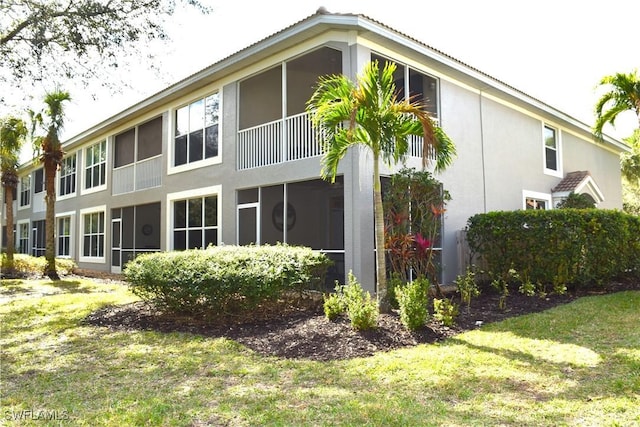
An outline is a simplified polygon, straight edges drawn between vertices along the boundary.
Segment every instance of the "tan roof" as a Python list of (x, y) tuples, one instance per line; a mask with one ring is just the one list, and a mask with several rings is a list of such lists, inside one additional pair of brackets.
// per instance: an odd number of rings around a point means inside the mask
[(560, 182), (556, 187), (552, 189), (552, 192), (572, 192), (576, 190), (590, 175), (589, 171), (574, 171), (567, 174)]

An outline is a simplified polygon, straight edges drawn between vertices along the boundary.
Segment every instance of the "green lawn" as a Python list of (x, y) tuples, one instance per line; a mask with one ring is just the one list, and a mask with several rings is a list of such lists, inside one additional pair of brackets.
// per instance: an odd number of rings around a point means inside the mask
[(99, 284), (88, 281), (4, 281), (0, 283), (1, 361), (1, 425), (76, 425), (97, 426), (158, 425), (200, 426), (217, 425), (248, 426), (276, 425), (287, 426), (421, 426), (511, 425), (640, 426), (640, 291), (584, 298), (549, 311), (489, 325), (436, 345), (423, 345), (359, 359), (326, 363), (263, 357), (230, 340), (208, 338), (180, 333), (163, 334), (145, 331), (118, 332), (83, 324), (83, 317), (101, 306), (135, 301), (124, 286)]

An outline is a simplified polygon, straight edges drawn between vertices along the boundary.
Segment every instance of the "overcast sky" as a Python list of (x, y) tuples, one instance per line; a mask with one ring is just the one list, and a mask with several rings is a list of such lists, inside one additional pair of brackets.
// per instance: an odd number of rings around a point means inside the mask
[[(158, 77), (143, 64), (136, 72), (126, 74), (134, 89), (115, 95), (99, 91), (97, 100), (81, 95), (92, 91), (69, 89), (74, 100), (68, 107), (64, 137), (71, 137), (191, 74), (312, 14), (322, 5), (331, 12), (364, 14), (425, 43), (546, 103), (589, 125), (593, 124), (593, 107), (600, 94), (595, 88), (603, 76), (640, 68), (640, 52), (638, 33), (639, 0), (610, 0), (606, 1), (558, 0), (517, 1), (509, 0), (423, 0), (407, 1), (353, 0), (230, 0), (208, 0), (214, 11), (207, 17), (181, 11), (173, 18), (170, 30), (173, 41), (161, 49), (165, 52), (156, 59), (164, 77)], [(615, 129), (605, 128), (606, 133), (618, 138), (628, 137), (638, 122), (630, 112), (620, 118)]]

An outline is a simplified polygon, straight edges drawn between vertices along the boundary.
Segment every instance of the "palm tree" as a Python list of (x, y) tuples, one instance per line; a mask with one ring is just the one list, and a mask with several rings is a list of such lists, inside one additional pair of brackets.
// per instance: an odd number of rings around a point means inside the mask
[(71, 99), (69, 93), (61, 90), (56, 90), (46, 95), (44, 101), (46, 105), (45, 114), (47, 124), (46, 129), (46, 135), (35, 139), (34, 145), (39, 155), (39, 159), (44, 168), (46, 213), (45, 218), (45, 256), (47, 263), (45, 270), (45, 274), (54, 281), (59, 279), (56, 268), (55, 261), (55, 202), (56, 198), (55, 189), (55, 177), (64, 155), (59, 137), (59, 133), (63, 127), (64, 119), (63, 102)]
[(350, 147), (358, 145), (367, 147), (373, 155), (374, 222), (375, 226), (377, 284), (376, 288), (379, 307), (384, 312), (390, 309), (387, 296), (385, 252), (384, 247), (384, 226), (379, 165), (380, 158), (391, 166), (406, 156), (408, 149), (408, 137), (412, 135), (423, 136), (423, 167), (427, 162), (427, 156), (431, 153), (435, 155), (435, 171), (441, 171), (451, 163), (455, 154), (455, 147), (447, 135), (434, 122), (421, 104), (410, 99), (398, 100), (393, 75), (397, 65), (387, 62), (381, 72), (377, 60), (366, 64), (362, 74), (355, 83), (343, 75), (328, 75), (320, 78), (316, 89), (307, 104), (313, 125), (319, 130), (325, 150), (322, 160), (321, 176), (325, 179), (334, 182), (340, 160), (344, 157)]
[(631, 110), (636, 114), (640, 129), (640, 78), (637, 69), (628, 74), (620, 73), (610, 76), (604, 76), (599, 84), (609, 86), (610, 90), (602, 95), (597, 102), (595, 109), (596, 117), (596, 121), (593, 129), (596, 136), (601, 139), (604, 125), (608, 123), (614, 125), (615, 120), (620, 113)]
[(6, 227), (7, 231), (6, 254), (4, 261), (3, 269), (10, 278), (13, 274), (15, 245), (13, 231), (13, 191), (17, 187), (18, 179), (17, 170), (21, 149), (27, 134), (27, 129), (24, 122), (21, 119), (13, 117), (6, 117), (0, 121), (0, 165), (1, 173), (0, 178), (5, 196), (6, 206)]

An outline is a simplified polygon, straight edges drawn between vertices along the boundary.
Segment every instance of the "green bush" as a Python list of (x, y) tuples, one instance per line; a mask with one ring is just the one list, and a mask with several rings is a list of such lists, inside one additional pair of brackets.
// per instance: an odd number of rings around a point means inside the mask
[[(43, 275), (47, 263), (45, 257), (36, 257), (24, 254), (14, 254), (13, 274), (17, 277), (38, 277)], [(56, 258), (56, 268), (59, 275), (68, 275), (73, 273), (77, 266), (73, 260), (65, 258)], [(6, 254), (2, 253), (0, 262), (4, 269), (7, 268)]]
[(263, 302), (276, 299), (288, 291), (299, 291), (319, 286), (323, 282), (326, 271), (331, 262), (326, 256), (308, 248), (282, 245), (265, 246), (230, 246), (210, 247), (204, 250), (189, 250), (180, 252), (152, 253), (139, 256), (125, 266), (123, 273), (133, 293), (144, 299), (168, 310), (189, 313), (234, 311), (252, 308)]
[(398, 302), (401, 323), (409, 330), (414, 331), (424, 326), (428, 317), (428, 294), (430, 286), (430, 282), (426, 279), (421, 278), (402, 286), (397, 286), (395, 289), (396, 298)]
[(335, 293), (332, 293), (328, 295), (324, 295), (323, 300), (323, 308), (325, 316), (328, 320), (333, 321), (346, 312), (346, 307), (344, 299), (342, 295), (342, 289), (338, 284), (335, 289)]
[(352, 326), (356, 330), (366, 330), (376, 328), (379, 314), (379, 310), (377, 302), (371, 298), (370, 294), (364, 291), (353, 274), (349, 271), (348, 278), (348, 285), (343, 288), (343, 297), (345, 302), (346, 310)]
[(532, 210), (479, 214), (469, 218), (467, 225), (467, 240), (474, 255), (479, 257), (489, 275), (501, 276), (513, 268), (527, 281), (545, 286), (551, 283), (557, 291), (569, 285), (576, 286), (589, 286), (601, 284), (623, 274), (630, 274), (640, 278), (640, 218), (629, 215), (619, 211), (591, 209), (558, 209), (554, 210)]
[(434, 298), (433, 302), (434, 308), (434, 318), (442, 323), (443, 325), (451, 327), (455, 324), (455, 318), (459, 315), (459, 310), (458, 305), (454, 303), (450, 300), (445, 298), (441, 299)]
[(464, 276), (458, 275), (454, 282), (461, 297), (461, 302), (466, 305), (468, 310), (470, 307), (471, 299), (480, 295), (480, 289), (476, 281), (475, 277), (475, 273), (472, 268), (467, 268), (466, 272)]
[(326, 317), (330, 320), (334, 320), (342, 314), (347, 314), (351, 324), (355, 330), (368, 330), (376, 327), (379, 314), (379, 310), (377, 302), (371, 298), (370, 294), (364, 291), (351, 271), (348, 273), (348, 284), (343, 286), (337, 285), (334, 293), (324, 297), (324, 312)]

